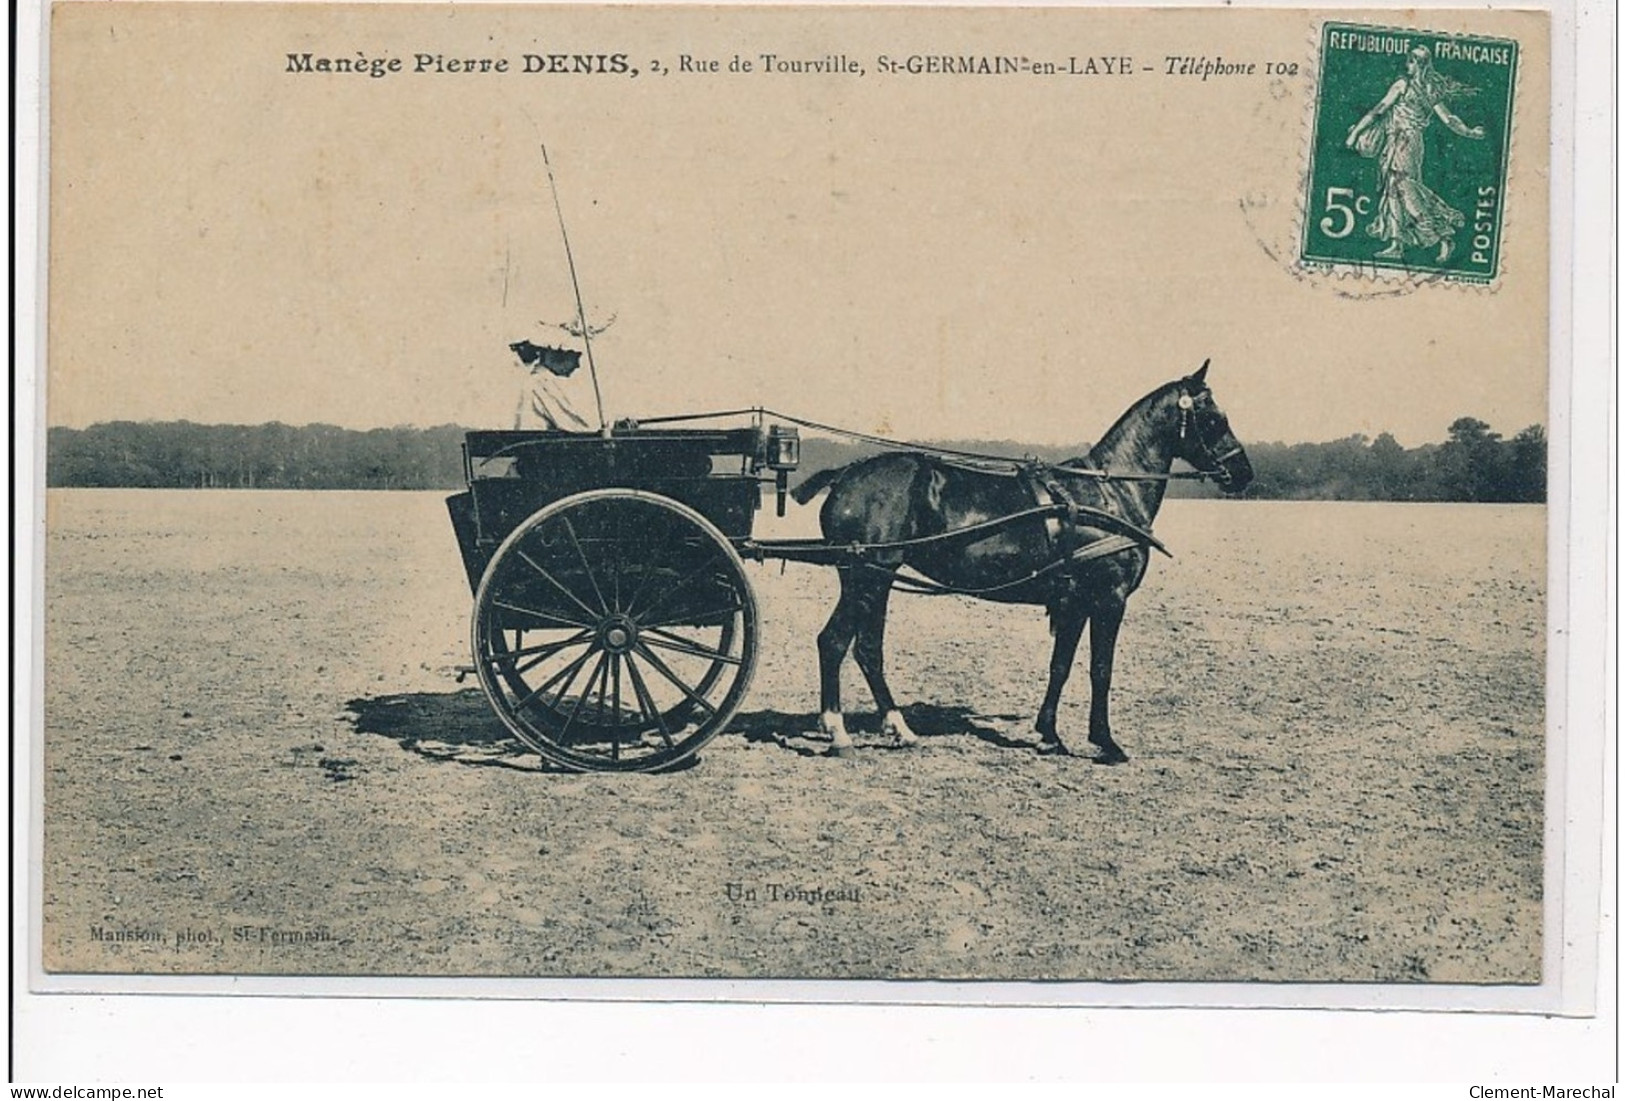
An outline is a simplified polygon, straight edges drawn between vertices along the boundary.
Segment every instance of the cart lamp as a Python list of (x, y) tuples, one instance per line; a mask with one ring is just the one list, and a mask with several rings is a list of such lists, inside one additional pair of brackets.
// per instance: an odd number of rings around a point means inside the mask
[(793, 426), (771, 425), (768, 431), (766, 465), (775, 472), (777, 516), (784, 517), (786, 510), (786, 500), (789, 472), (797, 468), (800, 461), (800, 443), (798, 429)]

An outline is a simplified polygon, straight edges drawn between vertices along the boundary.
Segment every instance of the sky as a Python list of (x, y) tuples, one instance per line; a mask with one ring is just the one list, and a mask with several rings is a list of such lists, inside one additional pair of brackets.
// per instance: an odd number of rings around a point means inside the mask
[[(1313, 92), (1314, 29), (1273, 13), (885, 10), (678, 11), (174, 7), (59, 7), (53, 45), (47, 423), (76, 426), (112, 419), (508, 427), (521, 380), (510, 341), (573, 343), (555, 326), (577, 310), (540, 146), (548, 145), (589, 323), (613, 322), (593, 347), (608, 416), (650, 416), (757, 405), (894, 438), (1006, 438), (1053, 445), (1093, 439), (1137, 396), (1212, 359), (1209, 380), (1241, 439), (1301, 441), (1390, 432), (1408, 446), (1443, 438), (1452, 419), (1473, 414), (1505, 434), (1548, 419), (1547, 263), (1543, 19), (1520, 13), (1451, 13), (1450, 18), (1525, 40), (1502, 279), (1492, 289), (1307, 273), (1294, 264)], [(1294, 60), (1297, 77), (1232, 79), (883, 76), (877, 58), (939, 55), (1132, 56), (1150, 64), (1172, 53)], [(290, 74), (287, 53), (376, 58), (540, 56), (555, 50), (626, 55), (639, 74)], [(759, 58), (847, 58), (867, 71), (854, 75), (654, 74), (652, 60)]]

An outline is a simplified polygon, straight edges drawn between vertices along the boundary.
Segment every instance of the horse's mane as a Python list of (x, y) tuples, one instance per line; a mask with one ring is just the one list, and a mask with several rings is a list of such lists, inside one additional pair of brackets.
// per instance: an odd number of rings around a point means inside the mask
[(1182, 378), (1165, 383), (1131, 404), (1096, 441), (1085, 455), (1069, 462), (1083, 465), (1098, 464), (1103, 446), (1109, 442), (1115, 442), (1116, 437), (1131, 419), (1181, 386), (1186, 381)]

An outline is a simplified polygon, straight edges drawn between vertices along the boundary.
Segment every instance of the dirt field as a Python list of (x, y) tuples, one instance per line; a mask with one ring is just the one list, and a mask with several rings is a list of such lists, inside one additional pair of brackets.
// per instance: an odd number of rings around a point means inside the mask
[[(888, 635), (891, 678), (925, 744), (911, 753), (882, 746), (855, 668), (844, 681), (860, 752), (831, 760), (815, 735), (815, 634), (833, 601), (834, 573), (809, 567), (751, 567), (764, 619), (762, 659), (742, 715), (687, 770), (658, 777), (547, 773), (508, 737), (474, 686), (451, 680), (467, 656), (468, 593), (439, 494), (69, 491), (49, 494), (43, 955), (48, 971), (111, 972), (1532, 982), (1540, 980), (1545, 516), (1540, 508), (1169, 502), (1157, 528), (1179, 557), (1155, 562), (1125, 621), (1113, 703), (1117, 738), (1133, 759), (1121, 768), (1037, 755), (1032, 727), (1050, 642), (1041, 612), (951, 599), (898, 598)], [(1063, 733), (1083, 749), (1089, 688), (1081, 664), (1062, 710)]]

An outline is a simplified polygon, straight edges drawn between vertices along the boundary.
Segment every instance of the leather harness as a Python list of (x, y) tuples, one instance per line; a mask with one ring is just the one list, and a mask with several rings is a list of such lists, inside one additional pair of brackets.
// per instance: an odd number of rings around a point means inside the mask
[[(1123, 527), (1141, 535), (1142, 529), (1109, 510), (1110, 499), (1103, 499), (1109, 509), (1098, 509), (1079, 504), (1060, 482), (1053, 467), (1038, 463), (1022, 464), (1017, 473), (1019, 479), (1032, 495), (1037, 506), (1050, 510), (1044, 524), (1055, 559), (1072, 563), (1084, 562), (1142, 545), (1153, 546), (1167, 554), (1166, 549), (1148, 532), (1143, 532), (1143, 541), (1122, 533)], [(1115, 532), (1085, 544), (1081, 538), (1080, 527), (1086, 526), (1082, 519), (1090, 515), (1108, 523)]]

